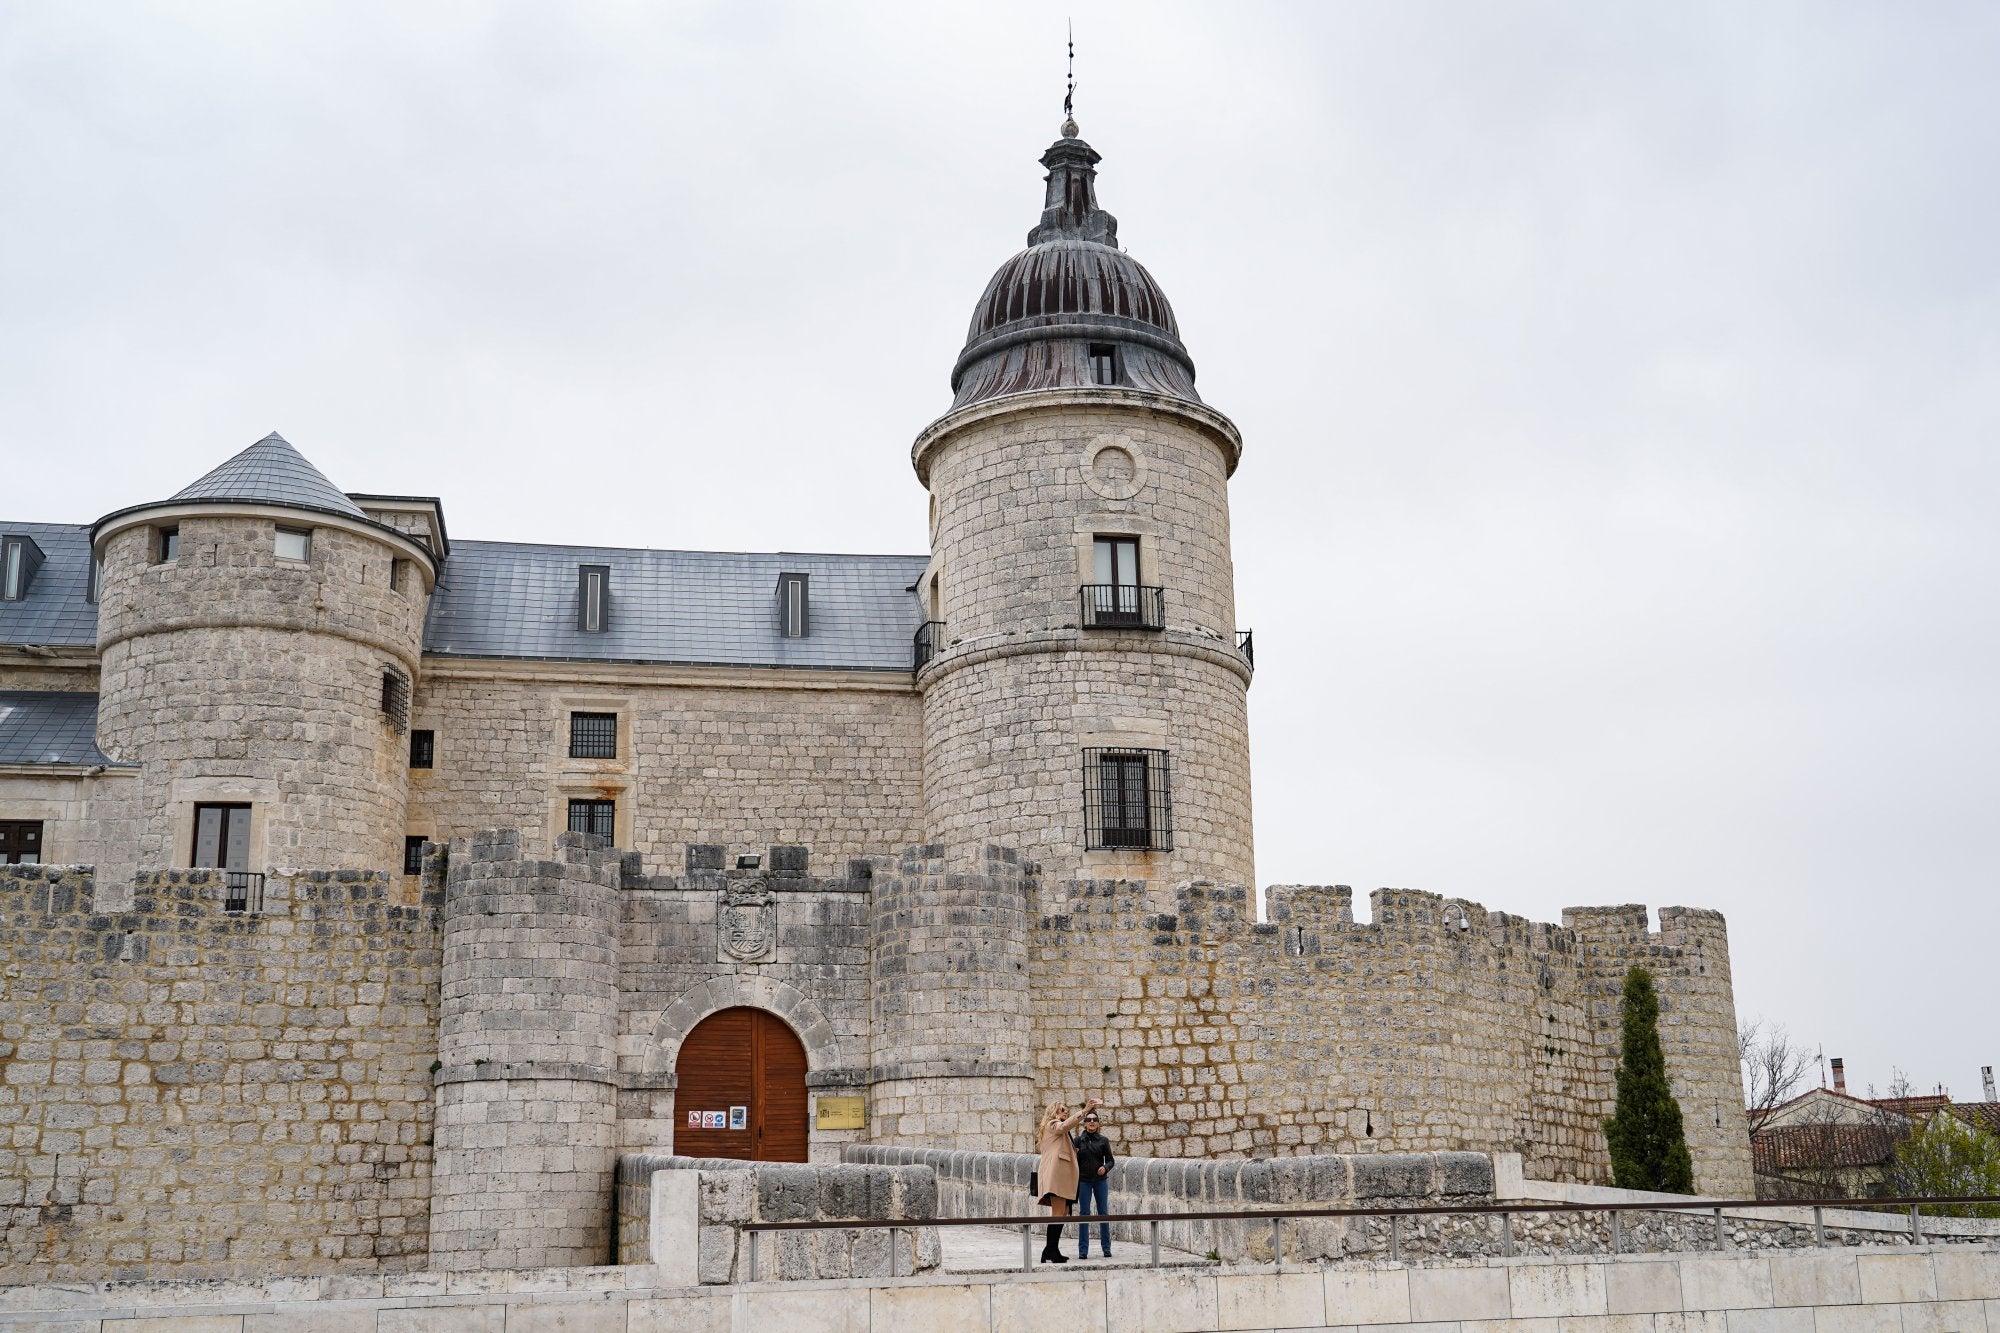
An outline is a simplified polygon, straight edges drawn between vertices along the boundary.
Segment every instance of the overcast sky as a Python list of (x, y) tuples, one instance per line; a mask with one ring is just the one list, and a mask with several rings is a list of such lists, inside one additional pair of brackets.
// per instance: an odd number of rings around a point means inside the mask
[(1908, 1076), (1976, 1099), (1981, 1064), (2000, 1064), (1996, 1015), (2000, 428), (2000, 8), (1987, 4), (1102, 4), (984, 6), (11, 3), (0, 15), (0, 513), (70, 522), (164, 495), (275, 428), (346, 489), (442, 495), (453, 537), (726, 549), (922, 552), (925, 508), (907, 447), (949, 401), (947, 378), (980, 287), (1038, 217), (1041, 154), (1060, 122), (1063, 19), (1076, 16), (1082, 131), (1104, 156), (1099, 197), (1174, 302), (1206, 396), (1246, 437), (1232, 496), (1240, 619), (1258, 639), (1252, 714), (1260, 880), (1425, 888), (1546, 920), (1575, 903), (1694, 904), (1728, 913), (1738, 1005), (1845, 1059), (1857, 1085)]

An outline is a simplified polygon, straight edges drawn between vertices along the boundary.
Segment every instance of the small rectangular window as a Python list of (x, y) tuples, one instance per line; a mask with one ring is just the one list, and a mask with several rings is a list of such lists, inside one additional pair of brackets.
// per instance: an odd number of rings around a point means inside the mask
[(179, 536), (178, 525), (160, 527), (156, 532), (155, 563), (168, 563), (177, 559), (179, 544)]
[(103, 572), (103, 562), (101, 558), (94, 557), (91, 564), (87, 595), (87, 601), (93, 604), (98, 603), (101, 596)]
[(404, 875), (417, 875), (422, 873), (423, 849), (428, 840), (424, 835), (406, 835), (405, 841), (403, 871)]
[(1114, 345), (1094, 344), (1089, 347), (1089, 357), (1092, 381), (1099, 385), (1115, 385), (1118, 381), (1117, 351)]
[(809, 576), (802, 573), (781, 573), (778, 585), (781, 632), (786, 638), (803, 638), (809, 634)]
[(310, 556), (310, 531), (291, 529), (281, 527), (276, 530), (275, 551), (277, 558), (285, 560), (300, 561), (308, 561)]
[(44, 556), (38, 544), (24, 534), (0, 538), (0, 601), (23, 601), (36, 573), (43, 564)]
[(39, 864), (42, 858), (44, 824), (40, 821), (14, 821), (0, 821), (0, 864)]
[(617, 758), (617, 713), (572, 712), (570, 716), (570, 738), (569, 755), (573, 758), (611, 759)]
[(579, 565), (579, 598), (577, 628), (585, 632), (603, 632), (608, 626), (608, 591), (609, 567), (605, 565)]
[(194, 846), (190, 865), (197, 868), (218, 868), (235, 871), (247, 871), (249, 867), (249, 843), (252, 806), (245, 804), (198, 804), (195, 808)]
[(408, 676), (396, 668), (389, 668), (383, 672), (381, 694), (381, 706), (383, 715), (398, 733), (405, 731), (408, 723), (410, 700), (410, 682)]
[(405, 567), (408, 563), (404, 558), (391, 558), (388, 577), (389, 588), (393, 591), (402, 592), (404, 589)]
[(410, 732), (410, 744), (409, 767), (413, 769), (431, 769), (434, 763), (435, 733), (430, 729), (418, 729)]
[(606, 799), (571, 799), (568, 804), (568, 832), (587, 833), (610, 838), (615, 838), (615, 801)]
[(1088, 849), (1172, 850), (1170, 767), (1166, 750), (1092, 748), (1084, 750), (1085, 842)]

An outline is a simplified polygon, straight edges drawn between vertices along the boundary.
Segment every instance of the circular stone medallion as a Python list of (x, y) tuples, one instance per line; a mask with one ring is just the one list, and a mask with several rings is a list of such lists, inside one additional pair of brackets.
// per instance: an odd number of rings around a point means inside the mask
[(1136, 495), (1145, 483), (1145, 469), (1142, 457), (1133, 450), (1129, 443), (1121, 440), (1114, 442), (1102, 439), (1085, 444), (1081, 466), (1085, 482), (1096, 495), (1109, 500), (1127, 500)]

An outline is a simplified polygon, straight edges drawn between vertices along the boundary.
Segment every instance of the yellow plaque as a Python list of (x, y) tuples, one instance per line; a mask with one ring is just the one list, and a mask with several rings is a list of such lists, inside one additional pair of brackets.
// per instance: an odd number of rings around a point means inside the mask
[(823, 1130), (844, 1130), (861, 1129), (865, 1127), (865, 1098), (860, 1096), (822, 1096), (817, 1099), (816, 1114), (816, 1128)]

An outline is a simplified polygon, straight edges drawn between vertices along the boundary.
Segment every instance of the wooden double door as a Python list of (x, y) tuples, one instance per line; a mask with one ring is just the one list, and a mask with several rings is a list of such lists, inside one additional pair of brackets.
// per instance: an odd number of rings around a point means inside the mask
[(807, 1063), (802, 1042), (781, 1019), (760, 1009), (737, 1007), (719, 1011), (700, 1022), (682, 1043), (676, 1062), (674, 1154), (683, 1156), (805, 1162), (808, 1148)]

